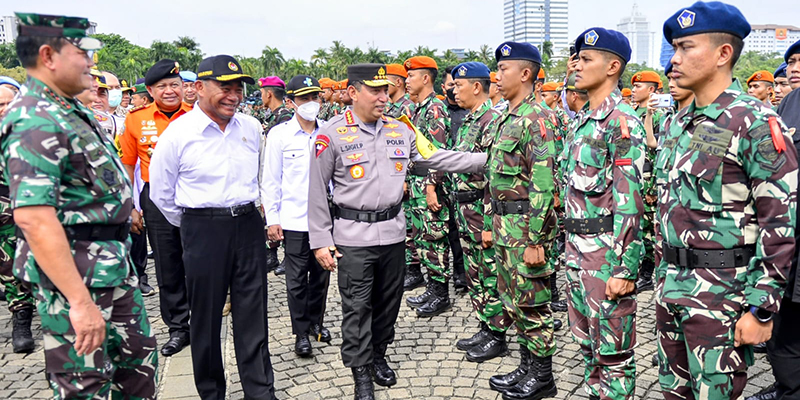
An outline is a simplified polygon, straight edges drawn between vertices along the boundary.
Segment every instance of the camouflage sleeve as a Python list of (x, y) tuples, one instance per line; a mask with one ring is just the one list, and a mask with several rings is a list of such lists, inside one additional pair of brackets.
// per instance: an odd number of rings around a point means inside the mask
[(763, 117), (768, 121), (756, 121), (740, 145), (740, 156), (750, 184), (752, 197), (755, 204), (755, 212), (759, 228), (756, 244), (756, 255), (749, 265), (745, 295), (746, 304), (759, 307), (773, 312), (778, 312), (786, 281), (792, 262), (795, 246), (794, 233), (796, 222), (798, 171), (797, 155), (790, 136), (784, 133), (789, 131), (778, 116)]
[(5, 163), (5, 177), (9, 186), (12, 208), (16, 208), (28, 206), (57, 206), (60, 189), (60, 182), (69, 162), (68, 141), (67, 135), (63, 132), (58, 124), (48, 118), (34, 117), (26, 119), (21, 119), (12, 124), (7, 124), (9, 132), (3, 132), (2, 147), (2, 153)]
[[(445, 109), (437, 104), (428, 109), (427, 122), (427, 133), (433, 144), (439, 149), (450, 149), (450, 120)], [(425, 184), (439, 186), (443, 183), (444, 177), (444, 172), (432, 170), (424, 180)]]
[(524, 153), (523, 170), (530, 170), (530, 179), (528, 183), (528, 196), (531, 208), (528, 223), (528, 246), (539, 245), (550, 239), (552, 229), (555, 221), (550, 221), (555, 217), (554, 210), (554, 197), (555, 191), (553, 171), (554, 165), (554, 141), (546, 139), (547, 131), (542, 131), (543, 125), (526, 119), (527, 128), (525, 137), (526, 143), (521, 143)]
[[(488, 175), (488, 170), (485, 175), (486, 184), (484, 190), (483, 205), (483, 226), (482, 230), (490, 232), (492, 231), (493, 216), (493, 209), (491, 205), (491, 191), (489, 190)], [(497, 128), (500, 118), (496, 115), (482, 135), (480, 145), (486, 155), (491, 154), (491, 150), (497, 133)]]
[(613, 227), (614, 238), (613, 257), (606, 257), (612, 268), (612, 277), (631, 280), (637, 278), (642, 251), (641, 222), (644, 206), (641, 191), (642, 172), (644, 167), (645, 154), (643, 138), (645, 134), (643, 126), (637, 118), (621, 116), (610, 122), (611, 138), (609, 149), (612, 156), (611, 162), (612, 176), (612, 214), (614, 218)]

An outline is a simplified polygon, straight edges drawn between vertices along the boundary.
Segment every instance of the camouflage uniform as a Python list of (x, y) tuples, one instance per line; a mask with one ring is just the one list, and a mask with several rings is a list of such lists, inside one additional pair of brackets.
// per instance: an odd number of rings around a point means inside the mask
[[(642, 176), (642, 194), (644, 202), (644, 213), (642, 221), (642, 235), (643, 246), (642, 273), (652, 273), (655, 266), (655, 227), (654, 223), (657, 206), (655, 199), (657, 195), (656, 179), (654, 171), (654, 165), (657, 154), (657, 150), (645, 146), (645, 163)], [(660, 108), (653, 112), (652, 116), (653, 132), (657, 139), (661, 135), (661, 131), (665, 114)], [(647, 111), (647, 107), (640, 107), (636, 109), (636, 113), (642, 123), (644, 124)], [(648, 202), (648, 197), (654, 199), (652, 202)]]
[[(428, 270), (429, 278), (441, 283), (448, 282), (450, 275), (449, 261), (450, 249), (448, 239), (448, 221), (450, 217), (444, 183), (446, 178), (444, 173), (430, 170), (426, 177), (409, 174), (407, 180), (408, 184), (412, 218), (412, 233), (419, 258), (422, 265)], [(435, 93), (432, 93), (418, 105), (412, 122), (438, 149), (446, 149), (450, 148), (449, 137), (450, 121), (447, 109), (442, 101), (435, 98)], [(433, 185), (437, 187), (438, 200), (442, 207), (440, 211), (434, 212), (428, 208), (425, 189), (426, 185)]]
[[(553, 266), (555, 271), (560, 271), (565, 259), (565, 234), (563, 229), (564, 209), (564, 184), (563, 166), (559, 159), (564, 149), (564, 139), (567, 135), (569, 128), (570, 122), (568, 117), (564, 111), (557, 107), (554, 111), (543, 101), (539, 104), (543, 107), (545, 126), (554, 133), (554, 140), (556, 160), (554, 174), (554, 181), (556, 192), (560, 205), (555, 208), (558, 221), (558, 233), (554, 245), (550, 247), (550, 251), (548, 257), (553, 260)], [(551, 290), (554, 302), (560, 300), (560, 295), (555, 283), (556, 277), (555, 272), (551, 278)]]
[(10, 201), (7, 195), (0, 195), (0, 283), (4, 286), (6, 300), (8, 303), (8, 308), (11, 313), (25, 309), (33, 309), (33, 300), (30, 285), (14, 277), (13, 272), (14, 255), (16, 246), (16, 226), (14, 225), (12, 211), (10, 205)]
[[(635, 280), (638, 272), (642, 248), (640, 226), (643, 209), (641, 190), (642, 169), (644, 164), (644, 129), (631, 107), (623, 103), (619, 91), (615, 90), (593, 111), (587, 103), (578, 117), (567, 151), (569, 155), (565, 171), (568, 180), (565, 207), (567, 236), (566, 256), (570, 329), (576, 342), (580, 345), (585, 367), (584, 379), (593, 395), (605, 399), (632, 399), (635, 391), (634, 347), (636, 342), (635, 315), (637, 304), (634, 293), (613, 301), (607, 299), (605, 292), (608, 278)], [(576, 226), (573, 222), (592, 222), (602, 227)]]
[[(545, 128), (542, 110), (531, 93), (513, 110), (506, 110), (498, 120), (498, 126), (490, 153), (487, 174), (493, 210), (492, 229), (497, 253), (499, 294), (504, 307), (515, 323), (518, 334), (517, 341), (537, 357), (548, 357), (556, 351), (552, 314), (549, 308), (551, 298), (549, 277), (553, 272), (553, 260), (548, 258), (545, 266), (527, 267), (523, 260), (523, 253), (528, 246), (543, 245), (547, 254), (556, 234), (556, 215), (553, 207), (555, 191), (553, 175), (555, 149), (553, 133)], [(518, 203), (528, 210), (521, 213), (500, 213), (497, 208), (502, 204)]]
[[(659, 198), (660, 242), (662, 254), (656, 311), (659, 336), (660, 383), (666, 399), (679, 398), (728, 399), (741, 398), (747, 379), (745, 369), (754, 362), (752, 346), (733, 346), (736, 321), (753, 306), (778, 313), (794, 251), (797, 175), (796, 151), (781, 119), (767, 106), (744, 93), (738, 81), (734, 81), (714, 102), (700, 110), (693, 104), (678, 113), (667, 127), (665, 139), (656, 162)], [(744, 255), (733, 257), (726, 268), (722, 252), (691, 266), (669, 258), (672, 249), (668, 245), (680, 248), (715, 250), (736, 249)]]
[(268, 134), (269, 130), (273, 127), (279, 124), (290, 120), (294, 115), (294, 111), (288, 108), (283, 104), (282, 104), (274, 110), (272, 110), (270, 114), (266, 116), (264, 121), (261, 123), (265, 126), (264, 130), (265, 134)]
[[(130, 241), (106, 240), (101, 241), (69, 240), (78, 271), (106, 321), (106, 340), (100, 348), (85, 356), (77, 356), (73, 346), (76, 337), (70, 322), (70, 305), (38, 266), (27, 242), (19, 237), (13, 273), (19, 278), (32, 284), (42, 325), (47, 373), (56, 398), (107, 398), (111, 390), (131, 399), (156, 398), (157, 343), (151, 332), (137, 279), (132, 271), (129, 254)], [(131, 186), (113, 143), (107, 139), (91, 112), (75, 100), (62, 98), (40, 81), (29, 76), (20, 98), (6, 116), (1, 127), (2, 166), (9, 184), (12, 207), (53, 206), (60, 221), (66, 227), (82, 224), (119, 225), (125, 229), (132, 209)]]
[(410, 96), (406, 93), (398, 102), (394, 103), (390, 101), (387, 101), (385, 108), (384, 114), (394, 118), (398, 118), (402, 115), (406, 115), (410, 118), (413, 118), (415, 111), (416, 105), (410, 100)]
[[(469, 293), (473, 307), (480, 321), (487, 324), (490, 329), (500, 332), (505, 332), (511, 324), (511, 318), (504, 311), (497, 288), (497, 270), (494, 247), (483, 249), (482, 244), (482, 231), (492, 231), (491, 203), (486, 187), (486, 175), (482, 174), (453, 174), (451, 182), (452, 202), (458, 205), (455, 209), (464, 256), (465, 266), (469, 280)], [(492, 109), (491, 101), (487, 101), (480, 108), (465, 117), (457, 135), (457, 145), (454, 150), (464, 152), (489, 153), (500, 113)], [(459, 203), (455, 197), (457, 192), (479, 192), (480, 198), (469, 202)]]

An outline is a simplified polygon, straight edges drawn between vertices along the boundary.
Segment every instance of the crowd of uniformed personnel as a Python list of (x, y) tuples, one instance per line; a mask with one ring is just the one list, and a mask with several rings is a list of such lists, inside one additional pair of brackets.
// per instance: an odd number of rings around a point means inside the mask
[[(455, 344), (470, 362), (482, 362), (509, 354), (506, 332), (515, 327), (520, 361), (511, 372), (488, 377), (488, 385), (505, 399), (541, 399), (557, 396), (552, 357), (558, 349), (554, 334), (564, 323), (555, 316), (564, 311), (584, 369), (585, 390), (590, 399), (635, 399), (637, 292), (654, 290), (656, 320), (660, 387), (666, 399), (740, 399), (757, 347), (768, 353), (776, 382), (750, 399), (800, 399), (800, 282), (797, 278), (797, 209), (800, 88), (800, 41), (790, 46), (776, 71), (756, 71), (743, 85), (731, 75), (751, 26), (736, 7), (718, 2), (699, 2), (676, 11), (663, 25), (664, 36), (676, 51), (665, 68), (667, 88), (656, 71), (636, 72), (625, 90), (620, 80), (632, 51), (624, 34), (598, 26), (577, 36), (563, 82), (548, 82), (536, 45), (508, 41), (496, 47), (497, 72), (476, 61), (442, 68), (429, 56), (411, 57), (402, 64), (349, 65), (345, 81), (299, 75), (286, 82), (274, 76), (258, 79), (262, 103), (254, 108), (242, 106), (244, 83), (255, 83), (232, 56), (207, 57), (194, 73), (172, 60), (160, 60), (134, 85), (93, 67), (92, 53), (103, 45), (87, 35), (88, 19), (20, 13), (17, 53), (29, 76), (24, 84), (0, 76), (0, 167), (5, 175), (0, 194), (0, 274), (13, 320), (13, 351), (27, 354), (36, 348), (31, 329), (34, 307), (41, 317), (47, 376), (56, 398), (155, 398), (158, 356), (142, 297), (155, 294), (145, 273), (148, 237), (154, 255), (161, 315), (171, 334), (160, 353), (168, 357), (192, 345), (197, 389), (203, 399), (224, 399), (225, 385), (218, 339), (221, 313), (233, 312), (238, 365), (246, 398), (274, 399), (274, 380), (269, 359), (265, 277), (269, 271), (285, 275), (297, 356), (313, 357), (311, 340), (330, 342), (332, 333), (324, 326), (330, 272), (335, 270), (342, 303), (342, 361), (353, 373), (355, 399), (374, 399), (374, 384), (389, 387), (398, 381), (386, 352), (393, 340), (403, 292), (426, 288), (405, 301), (421, 317), (434, 317), (451, 308), (449, 283), (467, 288), (479, 328)], [(217, 161), (198, 161), (199, 148), (219, 150)], [(444, 72), (443, 96), (436, 96), (434, 81)], [(563, 296), (556, 283), (560, 274), (566, 282)]]

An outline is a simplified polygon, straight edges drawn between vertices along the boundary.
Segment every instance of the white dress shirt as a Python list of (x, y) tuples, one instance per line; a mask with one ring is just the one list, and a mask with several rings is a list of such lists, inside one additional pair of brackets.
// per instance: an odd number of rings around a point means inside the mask
[(307, 133), (301, 127), (295, 115), (291, 120), (273, 127), (268, 134), (267, 139), (263, 178), (264, 194), (264, 203), (267, 225), (280, 225), (283, 230), (308, 232), (308, 195), (310, 164), (310, 159), (317, 132), (324, 121), (317, 120), (317, 125), (313, 133)]
[(224, 132), (198, 106), (171, 123), (160, 136), (150, 164), (150, 198), (172, 225), (180, 226), (183, 208), (229, 207), (257, 201), (261, 193), (258, 180), (259, 160), (259, 150), (262, 128), (257, 119), (237, 112), (226, 126)]

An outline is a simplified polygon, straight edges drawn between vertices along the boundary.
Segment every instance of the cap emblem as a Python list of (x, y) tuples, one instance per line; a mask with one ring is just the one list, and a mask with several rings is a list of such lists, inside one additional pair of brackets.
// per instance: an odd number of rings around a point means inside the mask
[(235, 63), (231, 62), (228, 63), (228, 68), (232, 71), (238, 71), (238, 68)]
[(405, 68), (407, 69), (411, 69), (412, 65), (411, 61), (409, 60), (407, 60), (405, 64)]
[(462, 77), (466, 76), (467, 72), (467, 68), (465, 66), (461, 66), (458, 71), (458, 75)]
[(312, 86), (312, 81), (310, 77), (308, 77), (302, 82), (307, 86)]
[(592, 46), (594, 46), (597, 42), (599, 38), (599, 36), (594, 29), (585, 34), (584, 40), (585, 44)]
[(180, 72), (179, 62), (178, 64), (177, 60), (174, 65), (174, 67), (170, 72), (170, 73), (174, 73), (176, 74)]
[(501, 48), (501, 52), (502, 56), (506, 57), (510, 56), (511, 51), (511, 47), (507, 44), (506, 44), (502, 47)]
[(376, 79), (383, 79), (387, 78), (385, 76), (386, 72), (384, 68), (382, 67), (380, 67), (378, 71), (378, 76), (377, 74)]
[(695, 21), (695, 16), (696, 16), (695, 12), (685, 9), (677, 18), (679, 26), (683, 29), (685, 29), (693, 26)]
[(755, 75), (755, 79), (758, 80), (762, 79), (762, 73), (758, 72), (760, 73), (758, 73)]

